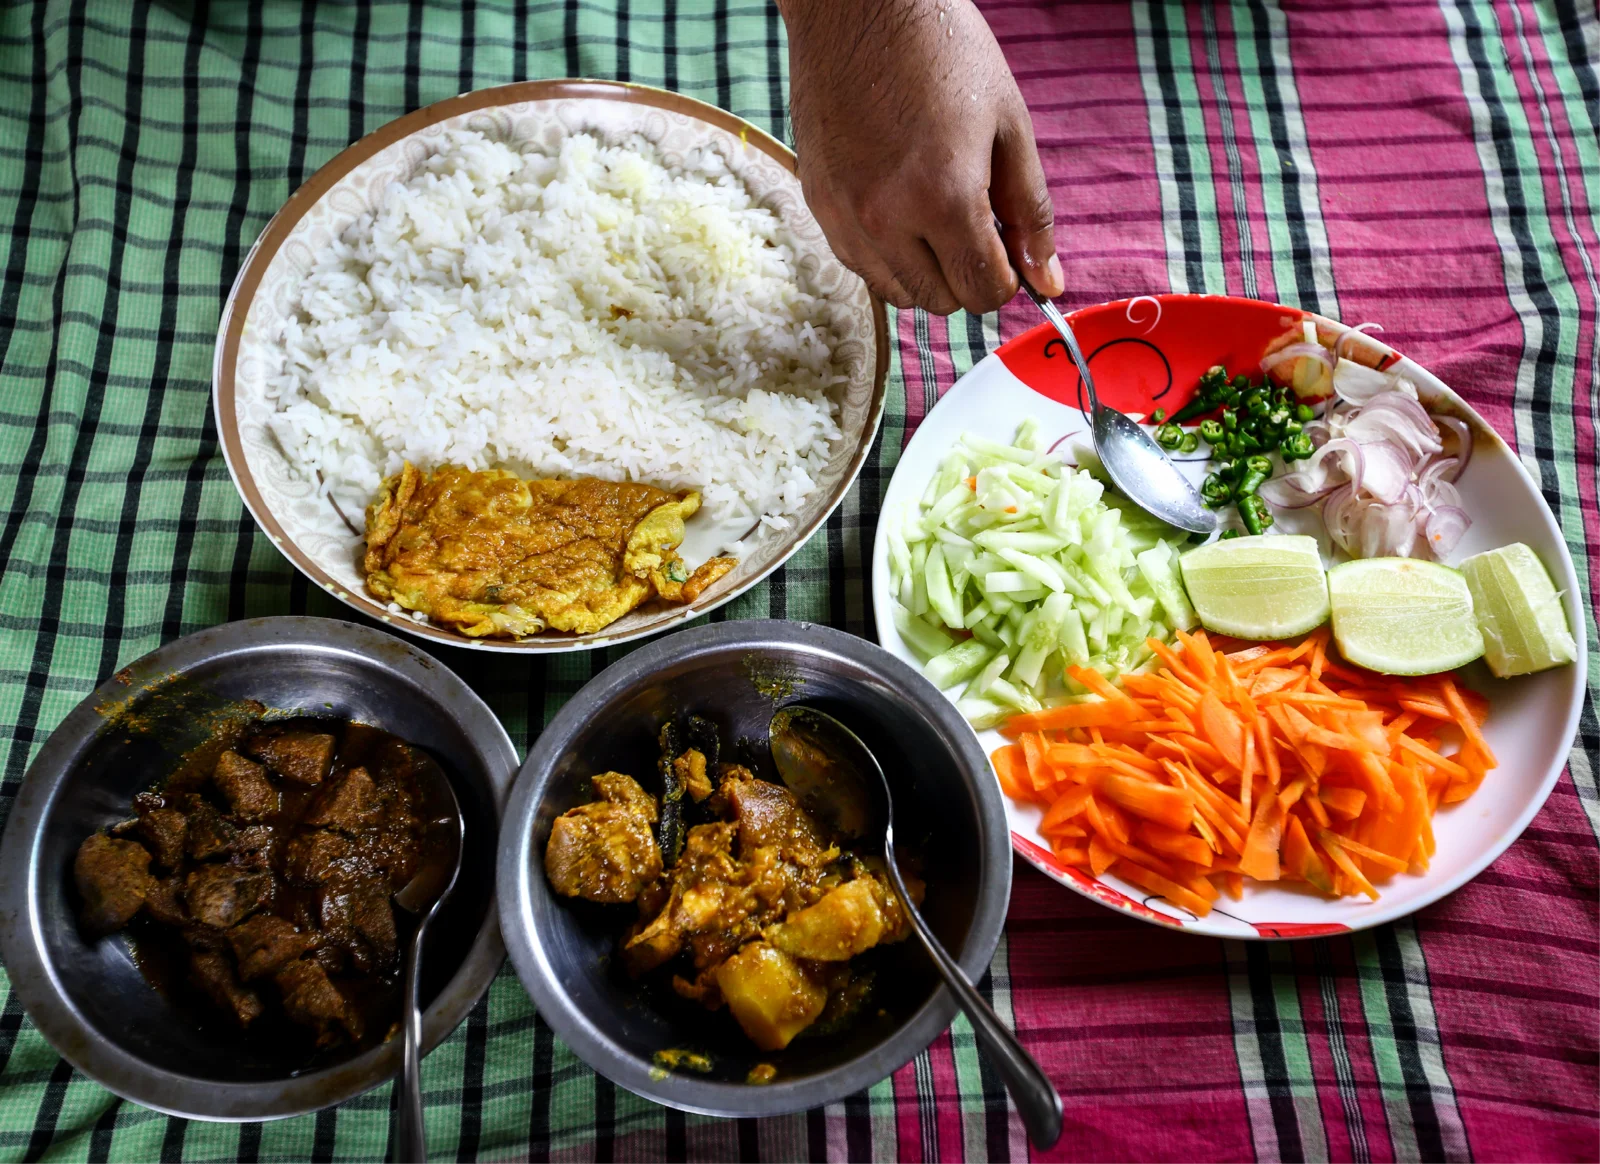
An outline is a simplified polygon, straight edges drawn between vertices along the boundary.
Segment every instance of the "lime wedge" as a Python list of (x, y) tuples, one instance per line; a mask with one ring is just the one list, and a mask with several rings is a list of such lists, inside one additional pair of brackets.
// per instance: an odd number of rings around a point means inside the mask
[(1484, 643), (1473, 613), (1472, 598), (1461, 572), (1436, 563), (1400, 558), (1376, 558), (1348, 562), (1334, 567), (1326, 576), (1332, 605), (1333, 635), (1340, 651), (1348, 661), (1384, 674), (1419, 675), (1451, 670), (1483, 655)]
[(1459, 566), (1469, 589), (1484, 642), (1486, 662), (1497, 677), (1508, 677), (1542, 671), (1574, 660), (1576, 648), (1559, 595), (1538, 556), (1525, 544), (1515, 543), (1467, 558)]
[(1281, 639), (1309, 632), (1327, 620), (1330, 610), (1328, 588), (1316, 538), (1296, 535), (1257, 535), (1217, 541), (1186, 552), (1180, 560), (1185, 588), (1203, 626), (1212, 631), (1253, 640)]

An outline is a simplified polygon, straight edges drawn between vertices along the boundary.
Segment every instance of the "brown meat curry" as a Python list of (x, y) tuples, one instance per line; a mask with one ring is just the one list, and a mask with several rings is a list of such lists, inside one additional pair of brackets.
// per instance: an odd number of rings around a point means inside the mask
[(585, 478), (569, 480), (525, 480), (508, 471), (445, 466), (426, 476), (409, 463), (386, 483), (368, 512), (364, 568), (368, 587), (375, 596), (475, 637), (527, 637), (549, 629), (580, 634), (596, 632), (652, 598), (688, 604), (737, 564), (733, 558), (712, 558), (691, 573), (677, 552), (685, 535), (685, 523), (701, 506), (698, 492), (672, 493), (646, 485)]
[(188, 757), (161, 789), (134, 797), (134, 817), (83, 841), (73, 865), (83, 927), (96, 935), (128, 928), (137, 961), (155, 985), (177, 1001), (196, 999), (235, 1030), (297, 1031), (310, 1050), (369, 1045), (386, 1039), (399, 1020), (400, 953), (410, 928), (390, 900), (415, 874), (422, 826), (411, 747), (379, 729), (337, 720), (302, 719), (233, 726)]
[[(855, 973), (850, 960), (876, 946), (904, 940), (911, 925), (879, 859), (851, 854), (803, 809), (786, 787), (760, 779), (743, 766), (716, 763), (714, 730), (702, 723), (697, 730), (668, 723), (663, 729), (661, 770), (667, 794), (659, 801), (630, 776), (612, 771), (592, 778), (598, 799), (556, 817), (545, 853), (546, 876), (558, 894), (610, 904), (634, 904), (637, 916), (619, 938), (619, 961), (631, 976), (668, 975), (675, 993), (715, 1011), (725, 1007), (758, 1049), (779, 1051), (806, 1030), (840, 1030), (864, 1005), (870, 980)], [(910, 890), (920, 902), (920, 884), (913, 881)]]

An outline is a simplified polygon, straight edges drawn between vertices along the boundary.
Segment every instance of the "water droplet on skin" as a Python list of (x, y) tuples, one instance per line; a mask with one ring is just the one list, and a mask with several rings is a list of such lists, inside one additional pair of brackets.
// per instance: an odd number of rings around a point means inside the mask
[(946, 34), (947, 38), (953, 37), (953, 28), (946, 28)]

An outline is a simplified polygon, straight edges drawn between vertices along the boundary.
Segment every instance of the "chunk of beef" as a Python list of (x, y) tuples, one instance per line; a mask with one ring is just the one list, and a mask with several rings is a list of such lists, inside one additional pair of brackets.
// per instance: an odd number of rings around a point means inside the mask
[(138, 830), (152, 852), (156, 866), (174, 870), (182, 860), (186, 845), (189, 819), (179, 810), (166, 807), (160, 799), (155, 797), (135, 797), (135, 807), (139, 815)]
[(303, 732), (262, 733), (251, 738), (246, 748), (250, 755), (266, 764), (270, 770), (289, 782), (309, 786), (320, 785), (329, 772), (335, 749), (335, 739), (331, 734)]
[(320, 927), (328, 942), (344, 948), (359, 973), (374, 973), (392, 968), (398, 957), (398, 939), (390, 900), (383, 881), (373, 878), (351, 881), (337, 881), (324, 887), (319, 896), (320, 910)]
[(264, 767), (233, 751), (221, 753), (213, 772), (213, 781), (226, 799), (233, 815), (241, 820), (250, 821), (262, 820), (276, 813), (280, 806), (281, 796), (268, 777)]
[(604, 799), (576, 807), (555, 820), (545, 854), (545, 870), (552, 886), (560, 894), (607, 903), (630, 902), (662, 872), (662, 856), (651, 826), (657, 818), (656, 802), (629, 777), (613, 772), (594, 777), (595, 789)]
[(264, 1008), (259, 996), (239, 981), (228, 958), (224, 954), (208, 951), (194, 951), (190, 957), (190, 979), (214, 1004), (242, 1027), (247, 1027), (262, 1014)]
[(308, 885), (319, 885), (344, 875), (355, 861), (356, 849), (350, 839), (340, 834), (323, 830), (315, 830), (295, 835), (288, 843), (286, 862), (287, 875), (294, 881)]
[(121, 928), (139, 911), (156, 882), (149, 872), (150, 852), (137, 842), (117, 839), (96, 832), (82, 843), (74, 860), (74, 875), (77, 887), (84, 900), (82, 922), (90, 932), (108, 933)]
[(724, 778), (718, 791), (727, 797), (728, 804), (739, 825), (739, 848), (741, 858), (747, 858), (755, 848), (771, 846), (779, 849), (785, 859), (805, 868), (817, 868), (837, 857), (837, 852), (824, 841), (810, 818), (787, 788), (758, 778), (734, 768)]
[(378, 790), (366, 769), (361, 766), (348, 771), (335, 783), (323, 791), (302, 820), (305, 825), (332, 829), (346, 833), (356, 833), (376, 825), (384, 813)]
[(272, 879), (269, 873), (244, 870), (227, 865), (215, 864), (200, 867), (189, 873), (185, 885), (185, 903), (191, 916), (202, 924), (225, 930), (237, 924), (267, 902), (272, 893)]
[(258, 914), (230, 929), (227, 936), (238, 963), (240, 976), (247, 981), (273, 974), (284, 966), (305, 954), (316, 942), (315, 934), (301, 932), (287, 920), (269, 914)]
[(183, 880), (176, 875), (155, 882), (145, 901), (145, 913), (153, 920), (163, 925), (181, 927), (189, 921), (183, 902)]
[(341, 1031), (352, 1040), (360, 1040), (363, 1023), (330, 980), (322, 966), (314, 961), (303, 959), (291, 963), (276, 972), (274, 979), (282, 994), (284, 1009), (290, 1019), (313, 1029), (318, 1046), (331, 1046), (341, 1041)]
[(188, 817), (187, 846), (189, 855), (197, 860), (207, 860), (229, 854), (239, 831), (216, 808), (199, 796), (192, 794), (185, 798), (185, 811)]
[(253, 825), (240, 830), (232, 845), (235, 862), (243, 868), (267, 870), (272, 868), (275, 855), (280, 844), (280, 836), (277, 830), (268, 825)]

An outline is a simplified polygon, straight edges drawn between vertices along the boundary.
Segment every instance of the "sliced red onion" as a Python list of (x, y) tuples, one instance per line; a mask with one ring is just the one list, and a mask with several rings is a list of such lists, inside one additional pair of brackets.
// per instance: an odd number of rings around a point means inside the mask
[(1369, 504), (1359, 517), (1359, 557), (1410, 557), (1417, 538), (1417, 514), (1415, 509), (1406, 499), (1392, 504)]
[(1437, 509), (1428, 517), (1424, 529), (1424, 539), (1428, 549), (1435, 559), (1441, 560), (1453, 550), (1471, 524), (1471, 519), (1464, 510), (1457, 506), (1445, 506)]
[(1269, 479), (1261, 484), (1258, 491), (1262, 498), (1276, 508), (1290, 510), (1304, 508), (1321, 500), (1337, 486), (1330, 484), (1319, 490), (1312, 490), (1307, 487), (1308, 483), (1299, 472)]
[(1325, 365), (1331, 373), (1335, 365), (1332, 355), (1321, 344), (1303, 341), (1290, 344), (1268, 355), (1261, 360), (1260, 365), (1263, 372), (1268, 372), (1282, 363), (1303, 358), (1317, 359)]
[(1470, 425), (1460, 418), (1447, 415), (1436, 415), (1432, 417), (1442, 434), (1447, 431), (1455, 435), (1455, 449), (1444, 449), (1451, 454), (1457, 463), (1451, 481), (1456, 480), (1465, 469), (1471, 458), (1474, 446), (1474, 438)]
[(1413, 461), (1408, 452), (1387, 441), (1358, 446), (1365, 460), (1359, 487), (1381, 502), (1390, 503), (1398, 501), (1405, 493), (1410, 482)]
[(1335, 361), (1342, 357), (1343, 347), (1347, 340), (1356, 335), (1370, 331), (1384, 331), (1382, 325), (1375, 322), (1365, 322), (1349, 328), (1338, 337), (1333, 349)]
[(1332, 383), (1335, 394), (1346, 403), (1359, 406), (1393, 390), (1395, 381), (1387, 374), (1343, 358), (1335, 366)]
[(1332, 435), (1326, 420), (1318, 420), (1306, 424), (1302, 430), (1311, 440), (1314, 448), (1319, 448), (1329, 440)]
[(1355, 490), (1348, 484), (1337, 488), (1327, 495), (1322, 514), (1324, 523), (1333, 541), (1347, 552), (1352, 552), (1354, 543), (1352, 539), (1356, 500)]
[[(1420, 457), (1443, 451), (1436, 429), (1427, 415), (1414, 401), (1409, 402), (1391, 395), (1377, 398), (1361, 408), (1344, 426), (1344, 434), (1364, 445), (1386, 442), (1400, 446), (1407, 454), (1413, 465)], [(1405, 402), (1417, 407), (1417, 414), (1404, 407)], [(1390, 400), (1402, 401), (1400, 405), (1383, 403)]]

